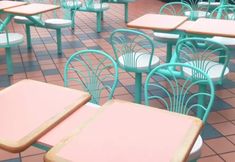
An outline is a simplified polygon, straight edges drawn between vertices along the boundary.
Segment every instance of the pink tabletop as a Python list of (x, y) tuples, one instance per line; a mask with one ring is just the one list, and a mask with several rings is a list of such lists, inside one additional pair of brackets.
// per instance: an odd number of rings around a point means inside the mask
[(184, 30), (185, 32), (193, 34), (202, 35), (220, 36), (229, 37), (235, 37), (235, 21), (233, 20), (224, 20), (216, 19), (198, 18), (193, 24), (189, 24), (189, 27), (186, 27)]
[(37, 141), (37, 143), (48, 147), (52, 147), (59, 143), (62, 139), (70, 134), (77, 128), (83, 124), (93, 116), (94, 116), (94, 114), (98, 112), (100, 106), (89, 103), (87, 103), (63, 121), (60, 123), (54, 128), (47, 133)]
[(0, 92), (0, 101), (1, 105), (0, 110), (0, 148), (13, 152), (19, 152), (24, 150), (61, 121), (84, 104), (90, 99), (90, 95), (88, 93), (67, 88), (63, 87), (40, 82), (31, 80), (23, 80), (1, 91)]
[(47, 153), (45, 158), (46, 162), (92, 162), (96, 161), (101, 162), (170, 162), (186, 161), (189, 153), (202, 127), (202, 121), (196, 118), (169, 112), (167, 111), (136, 104), (124, 101), (117, 100), (113, 100), (106, 103), (93, 118), (69, 137), (64, 139)]
[(27, 2), (23, 2), (13, 1), (0, 1), (0, 10), (1, 10), (9, 8), (23, 5), (27, 4)]
[(131, 22), (127, 24), (127, 26), (133, 28), (148, 29), (155, 30), (170, 31), (174, 30), (180, 25), (188, 19), (188, 17), (184, 16), (163, 15), (158, 14), (147, 14), (143, 16), (142, 16)]

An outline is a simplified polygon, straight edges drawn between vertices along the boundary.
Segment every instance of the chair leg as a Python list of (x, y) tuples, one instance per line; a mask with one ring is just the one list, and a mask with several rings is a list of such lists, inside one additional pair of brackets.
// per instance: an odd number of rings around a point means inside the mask
[(128, 23), (128, 3), (126, 3), (124, 4), (125, 12), (124, 10), (125, 18), (125, 23)]
[(142, 88), (142, 73), (135, 73), (135, 103), (141, 103), (141, 99), (142, 95), (141, 96), (142, 92), (141, 94)]
[(166, 63), (169, 63), (171, 59), (172, 55), (172, 50), (173, 44), (171, 43), (167, 43), (167, 48), (166, 55), (167, 53), (166, 59)]
[(104, 17), (104, 12), (101, 12), (101, 21), (103, 21)]
[(56, 29), (57, 43), (57, 52), (58, 54), (62, 54), (62, 46), (61, 33), (61, 28), (57, 29)]
[(27, 48), (30, 49), (32, 48), (31, 35), (30, 29), (30, 25), (25, 24), (27, 25), (25, 25), (26, 29), (26, 34), (27, 44)]
[(101, 22), (102, 12), (97, 12), (97, 23), (96, 21), (97, 25), (97, 31), (98, 33), (101, 32)]
[[(197, 110), (197, 118), (198, 116), (201, 120), (204, 115), (204, 110), (203, 112), (202, 108), (199, 107)], [(204, 97), (203, 95), (199, 95), (198, 98), (198, 104), (200, 105), (204, 105), (204, 100), (205, 102)], [(202, 84), (200, 84), (199, 87), (199, 92), (202, 93), (206, 92), (206, 85)]]
[(71, 27), (73, 31), (75, 28), (75, 23), (76, 11), (74, 10), (70, 10), (70, 16), (72, 23)]
[(12, 60), (11, 51), (10, 47), (6, 47), (8, 48), (5, 48), (6, 54), (6, 59), (7, 67), (7, 71), (8, 75), (13, 75), (13, 67)]

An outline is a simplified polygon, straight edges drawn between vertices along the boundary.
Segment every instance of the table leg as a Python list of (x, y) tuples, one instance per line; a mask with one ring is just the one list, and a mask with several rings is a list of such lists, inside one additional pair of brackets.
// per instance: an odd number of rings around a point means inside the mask
[(142, 92), (141, 94), (142, 88), (142, 73), (135, 73), (135, 103), (141, 103), (141, 99), (142, 95), (141, 96)]
[(97, 12), (97, 23), (96, 21), (97, 25), (97, 31), (98, 33), (101, 32), (101, 24), (102, 12)]
[(128, 3), (124, 3), (125, 12), (124, 10), (125, 18), (125, 23), (128, 23)]
[(6, 47), (8, 48), (5, 48), (6, 53), (6, 57), (7, 69), (8, 75), (13, 75), (13, 69), (12, 60), (11, 51), (10, 47)]
[(167, 50), (166, 55), (167, 53), (166, 59), (166, 63), (169, 63), (171, 59), (172, 55), (172, 50), (173, 44), (171, 43), (167, 43)]

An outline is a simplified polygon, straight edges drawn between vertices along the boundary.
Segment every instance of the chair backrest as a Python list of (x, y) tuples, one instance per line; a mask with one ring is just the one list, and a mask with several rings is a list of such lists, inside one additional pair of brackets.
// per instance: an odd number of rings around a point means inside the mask
[(79, 7), (80, 9), (80, 3), (82, 3), (78, 0), (60, 0), (60, 2), (61, 6), (65, 9), (67, 9), (72, 10), (70, 9), (77, 10)]
[[(145, 96), (145, 101), (146, 105), (154, 106), (160, 108), (166, 109), (173, 112), (190, 115), (195, 115), (197, 111), (201, 111), (203, 115), (197, 116), (205, 122), (207, 118), (213, 104), (214, 98), (214, 86), (212, 81), (206, 73), (195, 67), (186, 64), (176, 63), (170, 63), (168, 64), (163, 64), (157, 67), (151, 71), (148, 75), (146, 79), (144, 92)], [(189, 69), (194, 71), (194, 75), (190, 76), (185, 75), (184, 69)], [(199, 91), (201, 85), (207, 86), (207, 90), (203, 92)], [(198, 102), (199, 98), (203, 98), (205, 102), (203, 103)]]
[(64, 86), (68, 87), (72, 87), (85, 90), (91, 94), (92, 98), (90, 102), (97, 104), (101, 104), (101, 100), (110, 99), (112, 98), (115, 89), (117, 85), (118, 79), (118, 68), (116, 62), (106, 53), (102, 51), (96, 50), (83, 50), (75, 53), (69, 58), (65, 66), (64, 71)]
[[(186, 63), (196, 67), (207, 73), (211, 72), (211, 69), (217, 67), (215, 66), (221, 65), (222, 67), (221, 74), (218, 76), (220, 76), (217, 80), (221, 85), (224, 76), (225, 70), (227, 67), (229, 62), (230, 56), (228, 50), (228, 48), (222, 44), (219, 43), (212, 40), (207, 39), (203, 38), (192, 37), (190, 38), (186, 38), (179, 41), (176, 45), (175, 53), (172, 58), (171, 62)], [(217, 73), (219, 72), (218, 70)]]
[(192, 13), (193, 10), (189, 4), (181, 2), (169, 2), (171, 3), (167, 3), (163, 5), (160, 9), (159, 13), (161, 14), (168, 15), (184, 16), (185, 16), (185, 12), (189, 12), (190, 14), (189, 19), (192, 20), (192, 18), (193, 18), (191, 13)]
[[(115, 56), (119, 66), (127, 71), (134, 72), (142, 72), (142, 70), (147, 71), (145, 70), (150, 71), (151, 67), (152, 59), (154, 52), (154, 44), (151, 38), (147, 35), (139, 31), (127, 29), (118, 29), (114, 31), (113, 31), (111, 35), (110, 39)], [(147, 65), (148, 65), (146, 69), (143, 69), (139, 68), (139, 60), (145, 58)], [(146, 57), (144, 56), (149, 56), (151, 57)]]
[(220, 19), (231, 20), (235, 20), (235, 6), (233, 5), (224, 5), (220, 6), (216, 8), (211, 12), (210, 17), (210, 18), (215, 19)]
[[(70, 1), (71, 2), (74, 0), (71, 0), (65, 3), (66, 2), (62, 2), (65, 0), (53, 0), (53, 4), (56, 5), (62, 6), (60, 7), (62, 8), (55, 10), (53, 10), (53, 18), (61, 18), (69, 20), (71, 20), (70, 8), (68, 6)], [(49, 3), (51, 3), (51, 1), (46, 1)], [(64, 16), (61, 16), (62, 15)]]

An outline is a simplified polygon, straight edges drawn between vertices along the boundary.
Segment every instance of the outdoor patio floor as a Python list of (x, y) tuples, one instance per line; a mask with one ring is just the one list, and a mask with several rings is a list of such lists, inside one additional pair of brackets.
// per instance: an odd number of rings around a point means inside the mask
[[(63, 30), (62, 35), (63, 53), (60, 57), (56, 52), (56, 36), (55, 31), (31, 27), (32, 35), (32, 50), (28, 50), (26, 46), (26, 37), (24, 43), (18, 47), (12, 48), (14, 67), (14, 75), (9, 77), (6, 73), (5, 53), (4, 49), (0, 49), (0, 90), (23, 79), (32, 79), (63, 86), (63, 68), (68, 58), (76, 51), (84, 49), (97, 49), (104, 50), (112, 56), (114, 56), (111, 46), (108, 40), (112, 31), (118, 28), (126, 28), (126, 24), (124, 22), (124, 9), (123, 5), (114, 4), (110, 4), (110, 9), (104, 14), (103, 27), (103, 31), (100, 33), (96, 33), (96, 17), (94, 13), (77, 12), (76, 17), (76, 27), (74, 32), (69, 28)], [(231, 51), (231, 58), (229, 66), (230, 72), (227, 79), (225, 79), (222, 86), (217, 86), (215, 103), (209, 116), (208, 121), (202, 133), (204, 141), (201, 158), (198, 162), (234, 162), (235, 156), (235, 58), (233, 54), (235, 51)], [(138, 17), (146, 13), (158, 13), (160, 6), (165, 3), (157, 0), (136, 0), (138, 1), (129, 5), (129, 21), (133, 20)], [(120, 70), (119, 79), (119, 83), (114, 95), (115, 98), (131, 101), (133, 101), (134, 87), (134, 75)], [(43, 156), (45, 152), (34, 147), (31, 147), (22, 153), (22, 162), (43, 162)], [(19, 155), (0, 150), (0, 162), (19, 162)], [(164, 44), (156, 44), (155, 54), (162, 59), (161, 63), (164, 63), (166, 49)], [(9, 26), (9, 31), (21, 33), (25, 35), (24, 26), (19, 24), (15, 24), (13, 21)], [(143, 30), (151, 36), (153, 36), (152, 31), (148, 30)], [(52, 12), (42, 15), (46, 17)]]

